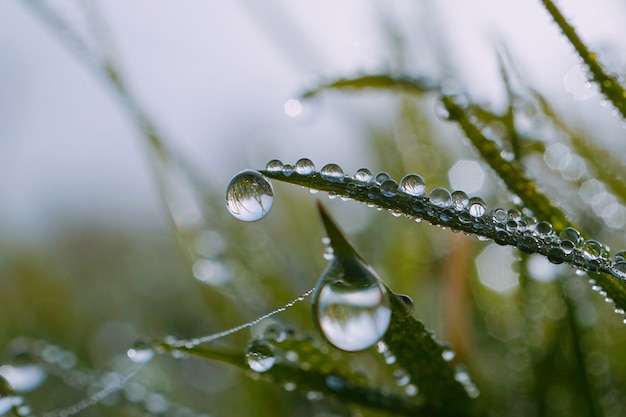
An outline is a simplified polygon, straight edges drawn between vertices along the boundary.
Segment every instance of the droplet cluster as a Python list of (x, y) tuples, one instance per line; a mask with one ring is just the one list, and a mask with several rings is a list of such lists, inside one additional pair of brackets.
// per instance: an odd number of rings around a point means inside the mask
[[(395, 216), (403, 215), (418, 222), (427, 221), (432, 224), (477, 236), (480, 240), (491, 239), (501, 245), (514, 246), (526, 254), (540, 253), (555, 264), (566, 263), (579, 270), (593, 272), (604, 272), (626, 281), (626, 259), (623, 255), (609, 258), (606, 246), (596, 240), (584, 240), (579, 232), (572, 228), (556, 231), (549, 222), (539, 220), (524, 212), (514, 209), (508, 210), (501, 208), (488, 210), (485, 203), (480, 197), (468, 195), (460, 190), (450, 191), (442, 187), (436, 187), (427, 193), (425, 180), (417, 174), (408, 174), (398, 182), (382, 171), (375, 175), (365, 167), (357, 170), (353, 176), (346, 175), (341, 167), (335, 164), (327, 164), (319, 172), (306, 170), (306, 174), (292, 175), (288, 178), (282, 171), (284, 164), (275, 160), (267, 164), (265, 175), (313, 189), (328, 192), (330, 196), (359, 201), (378, 209), (385, 209)], [(313, 166), (308, 159), (307, 166)]]

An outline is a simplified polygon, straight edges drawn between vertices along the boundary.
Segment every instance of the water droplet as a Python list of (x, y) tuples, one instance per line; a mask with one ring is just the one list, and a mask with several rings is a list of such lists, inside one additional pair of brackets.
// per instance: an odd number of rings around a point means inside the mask
[(310, 159), (305, 158), (301, 158), (303, 159), (298, 160), (295, 165), (295, 171), (300, 175), (306, 176), (310, 175), (315, 171), (315, 167), (313, 163)]
[(290, 117), (295, 117), (299, 116), (302, 112), (302, 105), (300, 101), (296, 99), (290, 99), (285, 102), (283, 107), (284, 109), (285, 114)]
[(331, 264), (328, 270), (322, 277), (314, 293), (313, 308), (318, 327), (326, 339), (337, 348), (347, 351), (357, 351), (365, 349), (379, 341), (386, 331), (390, 321), (391, 315), (388, 295), (383, 285), (378, 279), (361, 283), (348, 283), (342, 280), (333, 279), (336, 275), (338, 267)]
[(155, 352), (150, 342), (143, 338), (139, 338), (133, 345), (132, 348), (127, 351), (127, 355), (133, 362), (143, 364), (148, 362), (155, 356)]
[(323, 399), (324, 395), (322, 392), (316, 391), (310, 391), (306, 393), (306, 398), (310, 401), (318, 401), (322, 399)]
[(408, 384), (405, 388), (405, 394), (411, 397), (416, 396), (418, 392), (418, 389), (416, 385), (412, 384)]
[(379, 186), (381, 194), (386, 197), (391, 197), (395, 196), (398, 190), (398, 185), (396, 181), (392, 179), (386, 179)]
[(274, 349), (272, 345), (262, 340), (256, 340), (246, 349), (246, 361), (251, 370), (258, 373), (266, 372), (274, 366), (276, 359)]
[(539, 235), (544, 237), (549, 235), (552, 231), (552, 226), (549, 222), (543, 221), (542, 221), (538, 223), (537, 224), (535, 228), (536, 231)]
[(469, 199), (468, 195), (464, 192), (459, 190), (455, 190), (451, 195), (452, 199), (452, 207), (457, 211), (462, 211), (466, 209), (468, 207), (469, 203)]
[(263, 334), (263, 339), (279, 342), (285, 341), (287, 336), (286, 333), (281, 325), (277, 323), (272, 323), (265, 328)]
[(530, 236), (522, 236), (518, 241), (517, 245), (520, 251), (527, 254), (532, 254), (536, 252), (538, 248), (538, 244), (535, 238), (534, 238)]
[(273, 189), (271, 184), (268, 179), (258, 172), (253, 170), (244, 170), (233, 177), (228, 186), (226, 196), (226, 204), (229, 211), (234, 217), (240, 220), (249, 222), (258, 220), (266, 216), (269, 212), (273, 204)]
[(486, 210), (486, 206), (482, 198), (478, 197), (474, 197), (469, 200), (468, 207), (469, 214), (473, 217), (478, 218), (476, 217), (481, 217), (485, 214)]
[(582, 246), (582, 252), (585, 259), (590, 260), (595, 260), (602, 256), (603, 249), (601, 244), (597, 241), (593, 240), (587, 240)]
[(393, 375), (395, 381), (398, 386), (402, 387), (408, 385), (411, 380), (410, 375), (403, 369), (398, 369), (394, 370)]
[(446, 347), (442, 352), (442, 358), (446, 361), (448, 362), (455, 358), (455, 352), (450, 348)]
[(550, 262), (554, 264), (560, 264), (564, 262), (566, 258), (565, 255), (564, 251), (559, 247), (553, 247), (547, 252), (547, 257)]
[(500, 208), (496, 208), (498, 209), (493, 210), (493, 219), (495, 222), (504, 223), (508, 218), (508, 214), (506, 210)]
[(619, 261), (614, 264), (611, 269), (614, 274), (614, 276), (618, 277), (621, 279), (626, 280), (626, 261)]
[(624, 315), (625, 313), (624, 309), (620, 308), (616, 308), (618, 307), (614, 308), (614, 312), (617, 314)]
[(333, 346), (346, 351), (357, 351), (365, 349), (377, 343), (384, 335), (389, 325), (391, 317), (390, 299), (384, 284), (371, 267), (365, 263), (345, 239), (338, 228), (320, 204), (319, 207), (320, 212), (334, 251), (334, 257), (320, 278), (313, 293), (312, 310), (315, 324), (322, 335)]
[(449, 120), (450, 116), (450, 113), (443, 102), (439, 100), (435, 103), (435, 112), (436, 116), (442, 120)]
[(361, 184), (366, 184), (370, 183), (373, 177), (372, 173), (369, 169), (365, 168), (360, 168), (362, 169), (357, 170), (355, 174), (354, 175), (354, 180)]
[(618, 251), (615, 255), (615, 261), (626, 261), (626, 250), (620, 250), (622, 251)]
[(295, 171), (295, 170), (294, 166), (287, 164), (286, 163), (283, 167), (282, 172), (283, 175), (287, 177), (291, 176)]
[(413, 313), (414, 307), (414, 303), (411, 297), (407, 295), (403, 294), (394, 294), (399, 301), (400, 301), (403, 311), (404, 318), (409, 316)]
[(279, 160), (274, 159), (274, 160), (269, 161), (266, 165), (266, 170), (269, 172), (274, 173), (278, 173), (282, 172), (283, 168), (283, 163)]
[(580, 243), (581, 237), (580, 232), (574, 228), (570, 227), (568, 227), (561, 231), (559, 235), (560, 239), (563, 241), (567, 240), (572, 242), (574, 245), (578, 245)]
[(443, 207), (441, 208), (449, 207), (452, 203), (452, 198), (449, 191), (445, 188), (437, 187), (431, 191), (429, 196), (430, 202), (434, 205), (438, 207)]
[(344, 173), (340, 166), (336, 164), (331, 163), (324, 166), (320, 171), (321, 177), (330, 182), (342, 182), (344, 178)]
[(575, 249), (575, 245), (572, 241), (568, 240), (563, 240), (562, 242), (561, 240), (560, 246), (564, 253), (569, 254)]
[(388, 173), (384, 172), (379, 172), (375, 177), (375, 182), (379, 184), (381, 184), (386, 180), (390, 179), (390, 177)]
[(405, 194), (413, 196), (422, 196), (425, 191), (425, 183), (422, 177), (416, 174), (406, 174), (401, 180), (399, 184), (399, 191)]
[(325, 381), (327, 386), (333, 391), (340, 391), (346, 388), (346, 381), (341, 378), (338, 377), (333, 375), (328, 375), (330, 376), (327, 376)]

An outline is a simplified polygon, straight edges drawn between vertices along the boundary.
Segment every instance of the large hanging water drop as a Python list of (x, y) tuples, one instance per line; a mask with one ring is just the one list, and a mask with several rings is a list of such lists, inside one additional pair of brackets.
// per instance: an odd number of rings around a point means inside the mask
[(228, 186), (226, 196), (226, 204), (229, 211), (234, 217), (240, 220), (250, 222), (259, 220), (268, 214), (273, 204), (273, 189), (271, 184), (268, 179), (258, 172), (253, 170), (243, 170), (232, 178)]
[(318, 204), (319, 210), (330, 240), (330, 245), (334, 251), (334, 257), (318, 282), (313, 295), (312, 310), (314, 322), (323, 337), (331, 344), (339, 349), (347, 351), (360, 351), (377, 343), (384, 335), (390, 323), (391, 313), (389, 294), (384, 284), (374, 271), (353, 249), (343, 236), (322, 206)]

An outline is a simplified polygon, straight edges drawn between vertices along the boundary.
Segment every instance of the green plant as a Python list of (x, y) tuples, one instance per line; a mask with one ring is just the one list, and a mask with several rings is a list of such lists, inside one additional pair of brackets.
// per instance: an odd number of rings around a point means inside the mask
[[(587, 210), (577, 208), (578, 196), (558, 193), (559, 186), (581, 191), (601, 183), (607, 189), (589, 191), (595, 199), (607, 194), (626, 205), (626, 187), (619, 177), (621, 163), (558, 116), (548, 100), (525, 84), (503, 52), (500, 63), (508, 98), (505, 112), (492, 111), (458, 92), (448, 93), (439, 81), (382, 73), (335, 79), (303, 93), (302, 102), (338, 90), (380, 90), (401, 95), (397, 122), (404, 133), (372, 132), (372, 148), (391, 175), (362, 169), (350, 177), (336, 164), (327, 164), (318, 171), (306, 157), (290, 165), (273, 159), (263, 170), (237, 173), (227, 190), (227, 207), (243, 220), (258, 220), (270, 213), (275, 193), (269, 179), (327, 193), (332, 199), (353, 200), (391, 213), (397, 219), (373, 217), (361, 233), (347, 239), (320, 203), (317, 207), (328, 239), (324, 244), (329, 267), (322, 262), (323, 247), (314, 245), (323, 233), (311, 200), (295, 196), (291, 202), (275, 203), (284, 216), (265, 226), (238, 224), (225, 213), (222, 194), (205, 185), (201, 176), (173, 150), (130, 93), (115, 61), (106, 57), (95, 66), (120, 95), (144, 136), (182, 254), (200, 284), (201, 299), (211, 312), (229, 311), (214, 321), (234, 329), (191, 339), (172, 337), (141, 339), (127, 352), (131, 362), (120, 360), (111, 381), (94, 376), (77, 383), (77, 372), (68, 352), (41, 343), (19, 339), (11, 345), (17, 357), (33, 354), (66, 384), (82, 389), (101, 381), (103, 388), (58, 415), (71, 415), (100, 402), (114, 389), (125, 390), (115, 412), (132, 414), (135, 407), (157, 414), (194, 415), (182, 406), (158, 407), (161, 397), (149, 396), (147, 385), (132, 385), (137, 373), (159, 368), (167, 376), (151, 375), (159, 382), (172, 380), (175, 372), (153, 363), (154, 352), (180, 359), (193, 357), (234, 366), (245, 376), (298, 394), (285, 394), (246, 384), (236, 395), (246, 392), (259, 416), (311, 406), (312, 413), (379, 415), (470, 416), (477, 415), (621, 415), (624, 403), (623, 325), (612, 322), (609, 309), (599, 307), (589, 288), (599, 292), (615, 312), (623, 315), (626, 308), (626, 253), (619, 251), (611, 255), (603, 240), (616, 241), (621, 229), (614, 230)], [(505, 186), (476, 197), (440, 187), (450, 163), (426, 103), (435, 99), (439, 119), (458, 126), (479, 156)], [(590, 78), (623, 118), (625, 93), (616, 76), (607, 73), (551, 1), (542, 2), (590, 70)], [(473, 258), (482, 257), (491, 267), (501, 261), (486, 251), (507, 257), (497, 246), (516, 248), (503, 263), (514, 263), (516, 270), (509, 291), (492, 291), (480, 283), (488, 279), (473, 267)], [(66, 27), (53, 12), (38, 1), (30, 1), (47, 21)], [(587, 169), (579, 175), (568, 173), (566, 157), (575, 154)], [(563, 176), (527, 166), (539, 154)], [(313, 297), (313, 324), (302, 305), (320, 275)], [(220, 248), (208, 255), (198, 250), (198, 240), (207, 238)], [(2, 410), (25, 415), (27, 411), (19, 401)], [(406, 152), (402, 146), (415, 140), (426, 152)], [(291, 403), (284, 408), (262, 401), (265, 395)], [(404, 169), (423, 166), (428, 182)], [(249, 411), (230, 397), (221, 407)], [(376, 301), (365, 306), (354, 300), (365, 292)], [(277, 185), (276, 199), (297, 194)], [(245, 324), (238, 316), (254, 313), (259, 318)], [(272, 320), (279, 318), (294, 322), (297, 330)], [(541, 260), (573, 267), (551, 269)], [(0, 395), (14, 397), (8, 385), (0, 388)], [(255, 329), (253, 336), (243, 338), (238, 330)], [(199, 334), (180, 325), (173, 328), (191, 335)], [(336, 328), (322, 319), (345, 321)], [(133, 392), (144, 390), (140, 401), (133, 401)], [(540, 139), (542, 129), (553, 133), (548, 139)], [(362, 320), (354, 331), (350, 320)], [(333, 300), (323, 307), (325, 294)], [(438, 154), (438, 164), (432, 164), (433, 154)], [(524, 122), (534, 129), (519, 129)], [(424, 323), (437, 329), (433, 334)]]

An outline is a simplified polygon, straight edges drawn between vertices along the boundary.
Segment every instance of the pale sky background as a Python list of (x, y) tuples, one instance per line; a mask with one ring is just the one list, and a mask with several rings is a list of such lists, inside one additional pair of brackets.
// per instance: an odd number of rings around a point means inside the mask
[[(397, 55), (391, 47), (390, 29), (403, 39), (403, 68), (409, 75), (455, 76), (460, 87), (481, 103), (503, 104), (503, 93), (495, 57), (496, 47), (505, 44), (528, 83), (548, 94), (557, 107), (580, 114), (580, 124), (606, 130), (608, 140), (624, 138), (620, 120), (599, 105), (600, 97), (589, 94), (575, 68), (579, 61), (538, 1), (457, 0), (429, 1), (372, 0), (312, 1), (275, 0), (199, 1), (110, 0), (97, 2), (122, 60), (124, 74), (136, 97), (162, 130), (170, 144), (200, 167), (219, 189), (224, 189), (231, 175), (246, 167), (263, 168), (270, 158), (292, 163), (302, 157), (309, 157), (319, 166), (336, 161), (349, 173), (368, 163), (367, 151), (358, 149), (359, 140), (369, 123), (390, 124), (394, 101), (391, 96), (325, 95), (301, 117), (291, 118), (284, 113), (283, 104), (320, 79), (398, 68)], [(0, 0), (0, 239), (34, 236), (63, 225), (87, 222), (149, 226), (163, 222), (161, 204), (138, 131), (106, 84), (82, 65), (63, 43), (18, 0)], [(611, 64), (624, 70), (626, 61), (625, 2), (617, 0), (575, 1), (562, 2), (565, 12), (588, 44), (618, 56)], [(49, 1), (87, 37), (91, 32), (77, 1)], [(566, 92), (564, 76), (574, 68), (569, 85)], [(445, 62), (460, 72), (446, 75)]]

